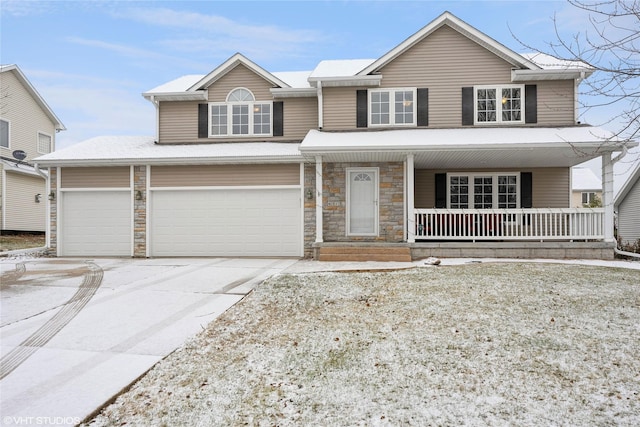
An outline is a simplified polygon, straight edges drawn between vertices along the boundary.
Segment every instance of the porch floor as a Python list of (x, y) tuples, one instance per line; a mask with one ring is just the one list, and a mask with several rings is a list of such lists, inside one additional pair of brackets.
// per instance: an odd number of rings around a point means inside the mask
[(386, 261), (407, 262), (430, 257), (447, 258), (503, 258), (544, 259), (614, 259), (615, 242), (593, 241), (581, 241), (521, 242), (517, 241), (501, 242), (492, 241), (478, 242), (439, 242), (397, 243), (353, 242), (326, 242), (314, 244), (314, 259), (321, 261)]

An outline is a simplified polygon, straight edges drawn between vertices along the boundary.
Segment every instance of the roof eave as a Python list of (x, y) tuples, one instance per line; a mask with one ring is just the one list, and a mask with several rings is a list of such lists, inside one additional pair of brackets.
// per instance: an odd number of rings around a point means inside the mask
[(320, 82), (323, 87), (363, 87), (380, 86), (382, 79), (382, 75), (359, 75), (357, 76), (333, 77), (310, 77), (308, 80), (312, 86)]
[(594, 71), (590, 69), (573, 69), (551, 70), (525, 70), (515, 69), (511, 71), (511, 78), (512, 82), (542, 81), (549, 80), (568, 80), (583, 79), (589, 77)]
[(173, 92), (159, 93), (147, 92), (142, 94), (144, 98), (150, 101), (156, 100), (157, 101), (187, 101), (192, 100), (199, 101), (208, 99), (208, 90), (200, 91), (184, 92)]
[(130, 158), (96, 159), (60, 159), (42, 160), (36, 163), (41, 167), (62, 167), (105, 166), (155, 165), (192, 165), (196, 164), (203, 165), (228, 164), (278, 163), (299, 163), (305, 159), (301, 155), (291, 156), (240, 156), (218, 157), (198, 157), (176, 158), (140, 158), (142, 157)]

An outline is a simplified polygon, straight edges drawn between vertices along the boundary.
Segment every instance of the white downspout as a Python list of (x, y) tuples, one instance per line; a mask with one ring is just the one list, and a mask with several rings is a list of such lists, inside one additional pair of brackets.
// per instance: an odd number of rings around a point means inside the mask
[(574, 123), (578, 125), (579, 119), (579, 86), (581, 82), (585, 79), (585, 73), (583, 70), (580, 74), (580, 78), (575, 79), (574, 98)]
[(604, 153), (602, 156), (602, 173), (603, 195), (603, 205), (605, 210), (604, 217), (604, 240), (610, 242), (615, 242), (614, 233), (614, 211), (613, 188), (614, 175), (613, 170), (614, 164), (626, 157), (628, 150), (624, 144), (622, 147), (622, 152), (617, 156), (614, 159), (611, 152)]
[(321, 130), (323, 127), (323, 96), (322, 85), (321, 81), (317, 81), (317, 87), (318, 109), (318, 128)]

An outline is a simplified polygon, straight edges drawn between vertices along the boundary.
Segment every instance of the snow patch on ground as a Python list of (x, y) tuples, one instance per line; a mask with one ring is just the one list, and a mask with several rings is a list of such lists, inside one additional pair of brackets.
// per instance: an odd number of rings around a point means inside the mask
[(88, 425), (434, 425), (640, 425), (640, 270), (545, 263), (470, 263), (448, 266), (445, 259), (441, 265), (387, 272), (281, 274), (265, 282), (182, 347), (164, 360), (93, 420)]

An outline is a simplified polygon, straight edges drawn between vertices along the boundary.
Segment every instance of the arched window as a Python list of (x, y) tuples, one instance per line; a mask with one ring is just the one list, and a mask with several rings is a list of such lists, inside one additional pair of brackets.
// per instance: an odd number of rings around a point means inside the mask
[(271, 135), (272, 129), (272, 102), (256, 102), (253, 94), (250, 90), (241, 87), (236, 88), (229, 92), (225, 103), (210, 103), (210, 137), (227, 136), (253, 136), (262, 135), (267, 136)]

